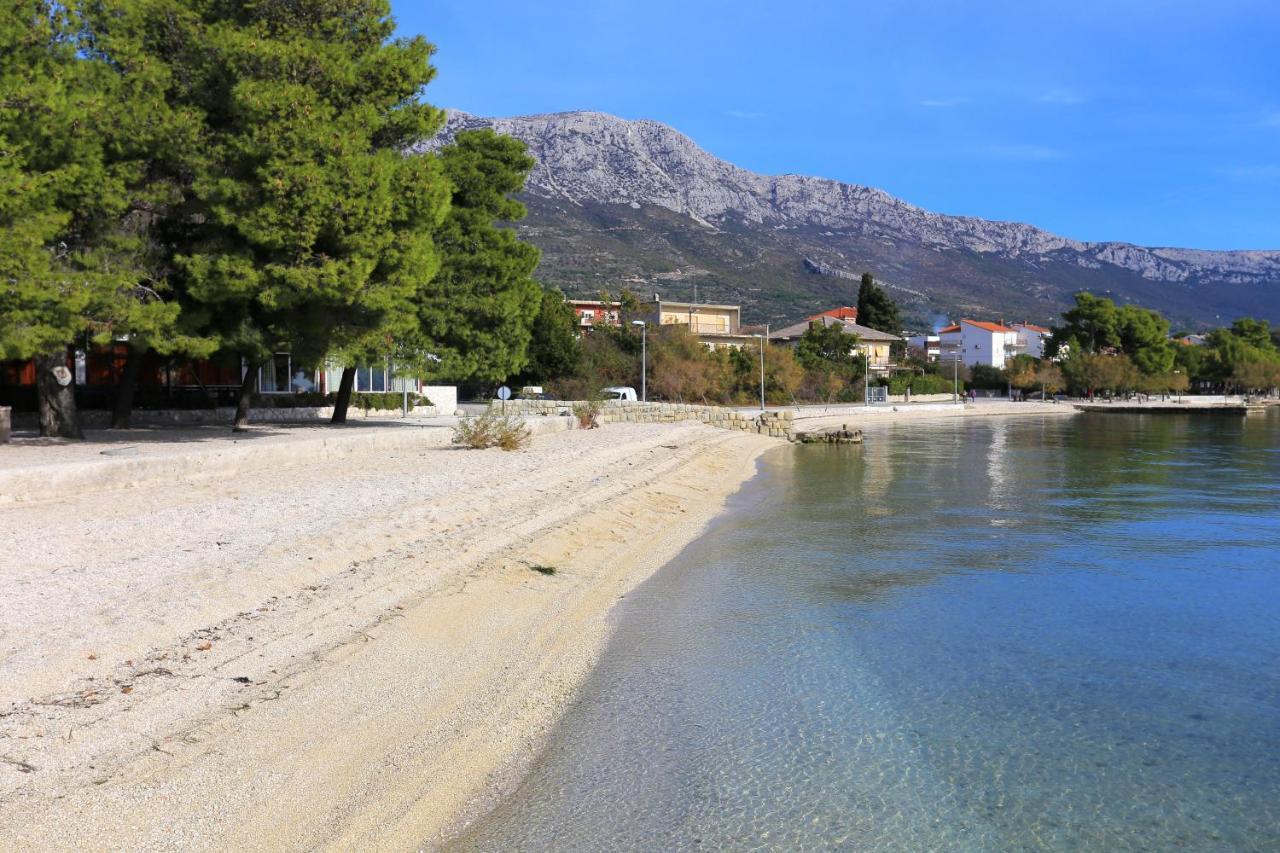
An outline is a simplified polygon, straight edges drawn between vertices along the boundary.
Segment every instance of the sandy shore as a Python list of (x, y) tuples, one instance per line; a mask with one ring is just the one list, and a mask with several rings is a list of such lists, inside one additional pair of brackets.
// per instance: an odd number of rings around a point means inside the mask
[(524, 767), (603, 647), (612, 604), (693, 540), (755, 469), (756, 456), (781, 442), (692, 424), (628, 425), (546, 435), (522, 453), (460, 451), (405, 443), (361, 454), (349, 449), (315, 464), (282, 448), (278, 465), (267, 456), (230, 475), (177, 477), (166, 484), (0, 506), (0, 579), (6, 598), (0, 621), (0, 849), (413, 849), (442, 840)]

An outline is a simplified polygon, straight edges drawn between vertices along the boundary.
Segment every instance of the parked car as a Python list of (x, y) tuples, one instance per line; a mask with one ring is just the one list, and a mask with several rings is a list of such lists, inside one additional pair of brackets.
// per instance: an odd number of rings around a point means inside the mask
[(634, 402), (638, 400), (637, 394), (634, 388), (625, 386), (614, 386), (601, 389), (601, 396), (606, 400), (617, 400)]

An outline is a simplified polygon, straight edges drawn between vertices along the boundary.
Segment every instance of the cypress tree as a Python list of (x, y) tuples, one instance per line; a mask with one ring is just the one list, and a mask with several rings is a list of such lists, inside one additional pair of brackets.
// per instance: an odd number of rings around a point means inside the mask
[(902, 334), (902, 321), (899, 306), (892, 300), (884, 289), (877, 284), (870, 273), (863, 273), (860, 283), (857, 306), (859, 324), (880, 331), (896, 335)]

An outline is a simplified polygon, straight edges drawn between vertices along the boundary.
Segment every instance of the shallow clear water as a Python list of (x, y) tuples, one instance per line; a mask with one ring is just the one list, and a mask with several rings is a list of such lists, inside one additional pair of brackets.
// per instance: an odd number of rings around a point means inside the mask
[(617, 635), (521, 788), (456, 846), (486, 849), (1250, 850), (1280, 850), (1280, 417), (1261, 418), (1094, 416), (887, 427), (870, 433), (864, 446), (788, 448), (773, 452), (730, 514), (620, 607)]

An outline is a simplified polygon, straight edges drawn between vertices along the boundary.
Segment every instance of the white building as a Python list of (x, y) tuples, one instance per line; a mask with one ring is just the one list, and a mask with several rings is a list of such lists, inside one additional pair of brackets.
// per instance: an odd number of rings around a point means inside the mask
[(926, 334), (907, 337), (907, 348), (909, 352), (914, 352), (927, 361), (934, 362), (939, 360), (941, 343), (939, 335)]
[(940, 361), (946, 363), (956, 360), (967, 366), (985, 365), (1003, 369), (1007, 360), (1020, 353), (1019, 332), (1015, 329), (994, 323), (963, 319), (959, 323), (942, 329), (939, 333), (940, 345)]
[(1049, 328), (1027, 323), (1015, 323), (1011, 325), (1018, 333), (1019, 352), (1032, 356), (1039, 359), (1044, 357), (1046, 341), (1052, 332)]

